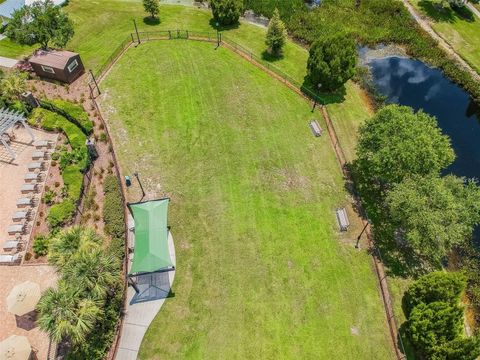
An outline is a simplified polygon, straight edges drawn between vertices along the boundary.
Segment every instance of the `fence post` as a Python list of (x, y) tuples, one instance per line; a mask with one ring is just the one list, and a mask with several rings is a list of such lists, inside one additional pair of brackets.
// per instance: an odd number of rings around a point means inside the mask
[(135, 19), (133, 19), (135, 30), (137, 35), (138, 43), (139, 44), (141, 43), (138, 30), (137, 25)]
[(177, 39), (180, 38), (180, 31), (181, 30), (177, 29)]
[(189, 39), (189, 32), (190, 31), (186, 30), (186, 38)]

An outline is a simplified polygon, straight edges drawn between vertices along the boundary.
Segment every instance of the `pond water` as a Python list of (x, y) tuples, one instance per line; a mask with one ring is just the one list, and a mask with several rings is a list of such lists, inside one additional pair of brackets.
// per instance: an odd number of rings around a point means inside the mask
[(388, 102), (409, 106), (417, 110), (422, 109), (427, 113), (435, 116), (443, 133), (450, 137), (456, 156), (456, 160), (445, 172), (461, 176), (480, 179), (480, 109), (471, 99), (468, 93), (461, 88), (444, 77), (440, 71), (429, 67), (419, 61), (407, 58), (395, 57), (385, 57), (385, 58), (369, 60), (368, 64), (371, 68), (374, 81), (379, 91), (386, 96)]

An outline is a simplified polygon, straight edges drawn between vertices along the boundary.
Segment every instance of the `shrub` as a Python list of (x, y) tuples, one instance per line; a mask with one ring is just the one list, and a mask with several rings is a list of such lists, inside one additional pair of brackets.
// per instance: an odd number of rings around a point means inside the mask
[(113, 238), (123, 239), (125, 235), (125, 227), (124, 208), (122, 196), (118, 180), (115, 176), (109, 175), (105, 177), (104, 186), (104, 201), (103, 214), (105, 225), (105, 232)]
[(405, 293), (403, 301), (407, 316), (408, 316), (413, 308), (421, 303), (426, 304), (437, 301), (441, 301), (455, 305), (459, 303), (461, 294), (462, 294), (466, 287), (466, 279), (461, 273), (455, 272), (449, 272), (440, 271), (436, 272), (433, 272), (423, 276), (412, 284)]
[(49, 213), (47, 217), (47, 222), (52, 230), (66, 224), (72, 220), (75, 213), (75, 202), (71, 199), (66, 199), (60, 203), (53, 205), (50, 209)]
[(47, 190), (44, 194), (44, 195), (43, 199), (45, 204), (50, 205), (52, 204), (54, 199), (56, 196), (56, 192), (52, 190)]
[(90, 119), (87, 113), (82, 106), (73, 103), (65, 100), (56, 99), (49, 101), (41, 100), (41, 106), (51, 111), (58, 113), (77, 126), (87, 135), (91, 134), (93, 127), (93, 123)]
[(49, 238), (45, 235), (41, 234), (36, 236), (34, 240), (33, 247), (32, 247), (35, 254), (35, 255), (40, 256), (44, 256), (48, 254)]
[(213, 18), (217, 21), (222, 25), (231, 25), (237, 23), (243, 9), (243, 4), (242, 0), (211, 0), (210, 3), (212, 10)]
[(76, 164), (66, 166), (62, 173), (63, 180), (67, 190), (68, 197), (76, 201), (80, 199), (80, 197), (83, 185), (83, 175), (80, 167)]

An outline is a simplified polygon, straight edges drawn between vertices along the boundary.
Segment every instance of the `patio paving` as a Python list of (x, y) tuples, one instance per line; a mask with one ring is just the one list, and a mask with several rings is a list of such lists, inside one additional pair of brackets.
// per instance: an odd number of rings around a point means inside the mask
[[(17, 154), (17, 158), (12, 160), (10, 155), (3, 145), (0, 144), (0, 224), (0, 246), (7, 240), (15, 238), (13, 235), (8, 235), (7, 228), (14, 223), (12, 220), (12, 215), (19, 210), (16, 203), (19, 198), (26, 197), (21, 192), (21, 188), (25, 183), (24, 178), (28, 171), (27, 167), (29, 163), (33, 163), (32, 156), (36, 149), (27, 130), (21, 126), (13, 131), (16, 137), (10, 145), (13, 151)], [(49, 133), (35, 129), (31, 129), (37, 140), (49, 140), (56, 143), (58, 135), (53, 133)], [(24, 243), (23, 250), (28, 245), (29, 235), (34, 222), (31, 221), (27, 223), (28, 230), (22, 237)], [(40, 182), (38, 192), (35, 196), (39, 199), (44, 184)], [(0, 249), (0, 254), (11, 253), (4, 251), (2, 246)], [(32, 210), (36, 212), (37, 208), (35, 205)], [(48, 176), (48, 172), (44, 172), (44, 177)], [(48, 159), (46, 162), (48, 166)]]
[(57, 280), (57, 276), (53, 267), (46, 265), (38, 265), (36, 266), (0, 266), (0, 272), (2, 275), (0, 279), (0, 342), (12, 335), (26, 336), (32, 347), (36, 352), (37, 358), (43, 360), (47, 358), (49, 343), (48, 335), (42, 331), (38, 327), (28, 330), (17, 327), (16, 316), (7, 310), (6, 298), (13, 287), (28, 280), (39, 284), (40, 288), (42, 292), (49, 287), (54, 286)]

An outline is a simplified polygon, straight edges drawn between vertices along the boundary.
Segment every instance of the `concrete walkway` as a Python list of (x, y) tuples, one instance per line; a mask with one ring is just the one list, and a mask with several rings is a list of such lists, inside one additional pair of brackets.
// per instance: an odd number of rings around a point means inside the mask
[(0, 56), (0, 67), (11, 68), (15, 66), (18, 62), (18, 60), (5, 57)]
[[(137, 285), (141, 291), (137, 294), (133, 288), (129, 286), (127, 292), (127, 299), (126, 314), (120, 336), (119, 345), (115, 359), (118, 360), (136, 360), (144, 336), (149, 326), (161, 308), (169, 294), (175, 275), (175, 271), (161, 273), (149, 274), (137, 277)], [(176, 260), (173, 239), (169, 231), (168, 238), (170, 256), (174, 265), (176, 265)], [(134, 238), (133, 232), (129, 230), (129, 244), (133, 244)], [(132, 257), (129, 260), (129, 269), (131, 266)], [(129, 224), (133, 222), (129, 215)]]
[(479, 19), (480, 17), (480, 12), (474, 5), (469, 2), (466, 5), (471, 12), (475, 14)]

